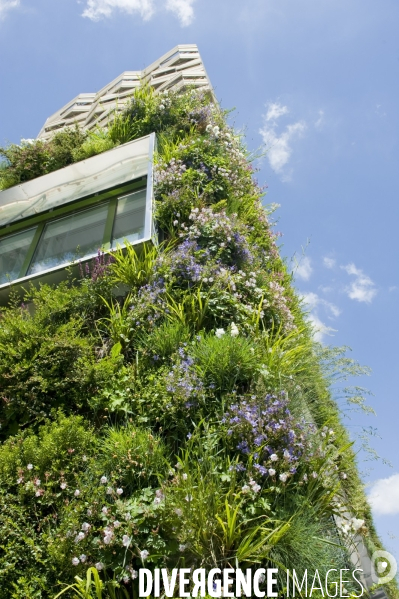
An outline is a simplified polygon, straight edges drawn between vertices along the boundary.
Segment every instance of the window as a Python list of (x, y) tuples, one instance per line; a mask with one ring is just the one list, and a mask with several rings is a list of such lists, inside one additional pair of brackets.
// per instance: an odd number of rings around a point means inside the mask
[(19, 278), (23, 266), (36, 231), (36, 228), (30, 228), (19, 233), (0, 239), (0, 284), (3, 284), (13, 280)]
[(103, 247), (115, 249), (127, 242), (134, 243), (144, 238), (147, 201), (147, 188), (141, 188), (101, 202), (101, 195), (94, 206), (77, 210), (58, 218), (48, 218), (45, 222), (18, 233), (0, 238), (0, 285), (7, 283), (19, 278), (30, 276), (64, 266), (76, 261), (91, 258)]
[(46, 224), (42, 233), (29, 270), (28, 275), (34, 274), (63, 264), (67, 264), (79, 259), (88, 257), (96, 253), (103, 244), (105, 226), (108, 213), (108, 203), (75, 213), (69, 216), (55, 220)]
[(9, 300), (10, 284), (15, 283), (15, 289), (22, 289), (27, 279), (53, 284), (65, 279), (64, 268), (71, 264), (78, 277), (78, 267), (73, 263), (91, 260), (99, 250), (109, 251), (127, 243), (151, 242), (155, 234), (152, 210), (153, 195), (152, 180), (152, 160), (155, 144), (155, 134), (151, 134), (90, 158), (37, 178), (1, 192), (0, 197), (0, 306)]
[(123, 245), (125, 239), (132, 243), (144, 237), (144, 229), (146, 202), (146, 193), (144, 189), (140, 191), (119, 198), (116, 213), (113, 232), (112, 248), (116, 248), (118, 244)]

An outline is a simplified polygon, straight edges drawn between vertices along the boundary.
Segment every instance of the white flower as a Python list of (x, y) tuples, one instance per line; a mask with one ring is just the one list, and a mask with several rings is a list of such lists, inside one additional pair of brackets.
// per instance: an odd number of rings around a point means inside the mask
[(113, 524), (114, 526), (114, 528), (119, 528), (121, 525), (120, 521), (116, 520), (115, 520)]
[(85, 538), (85, 533), (83, 532), (79, 532), (77, 536), (75, 538), (75, 543), (78, 543)]
[(84, 554), (83, 554), (79, 556), (79, 558), (81, 562), (81, 563), (85, 563), (87, 559), (87, 556)]
[(159, 105), (160, 110), (164, 110), (165, 108), (166, 107), (162, 104)]
[(284, 483), (286, 482), (288, 478), (288, 474), (287, 473), (283, 473), (279, 475), (279, 479)]
[(19, 484), (23, 482), (24, 479), (21, 477), (17, 479), (17, 483)]
[(80, 495), (80, 490), (78, 489), (76, 489), (74, 493), (74, 496), (77, 497)]
[(75, 557), (73, 558), (72, 559), (72, 564), (75, 566), (77, 566), (80, 562), (79, 558)]
[(208, 124), (206, 128), (207, 133), (208, 132), (212, 131), (212, 125), (210, 124)]
[(155, 497), (154, 502), (156, 505), (160, 504), (161, 502), (161, 498), (159, 497)]
[(220, 329), (216, 329), (215, 334), (215, 335), (217, 338), (221, 338), (225, 333), (225, 330), (222, 328), (218, 328)]
[(131, 573), (131, 577), (133, 580), (137, 578), (138, 576), (138, 572), (136, 570), (132, 570)]
[(89, 523), (85, 522), (84, 522), (81, 527), (84, 532), (88, 532), (90, 530), (91, 526)]
[(256, 483), (253, 481), (252, 480), (251, 486), (254, 493), (258, 493), (261, 489), (261, 486)]
[(317, 472), (313, 471), (312, 474), (312, 476), (315, 480), (318, 476)]
[(124, 517), (126, 521), (130, 521), (131, 519), (131, 514), (127, 513), (126, 513)]
[(130, 543), (130, 538), (129, 536), (125, 534), (122, 538), (122, 543), (124, 547), (128, 547)]
[(109, 509), (105, 506), (104, 506), (101, 511), (102, 511), (103, 514), (107, 514), (108, 510)]
[(175, 464), (175, 468), (178, 469), (178, 470), (183, 468), (183, 465), (179, 462)]
[(171, 469), (169, 472), (169, 476), (174, 476), (175, 472), (174, 469)]
[(27, 466), (28, 471), (29, 470), (32, 470), (33, 468), (33, 466), (30, 462)]
[(36, 497), (40, 497), (42, 494), (43, 493), (39, 490), (37, 491), (36, 491), (35, 495)]
[(40, 486), (41, 482), (40, 479), (36, 479), (35, 481), (35, 485), (38, 486)]
[(106, 484), (108, 480), (106, 476), (102, 476), (100, 480), (101, 484)]
[(181, 509), (179, 508), (175, 508), (175, 510), (174, 510), (178, 517), (181, 517), (183, 513)]
[(187, 480), (188, 475), (185, 473), (183, 473), (182, 476), (183, 480)]
[(188, 503), (189, 502), (192, 500), (192, 495), (186, 495), (185, 499)]
[(178, 220), (174, 220), (173, 223), (174, 227), (175, 226), (178, 224)]
[(274, 476), (276, 473), (276, 471), (272, 468), (271, 467), (268, 471), (268, 472), (270, 476)]
[(89, 509), (87, 509), (87, 515), (90, 516), (92, 515), (92, 511), (89, 507)]
[(290, 459), (291, 456), (290, 455), (289, 451), (286, 449), (285, 448), (283, 455), (285, 459)]
[(102, 570), (104, 566), (102, 562), (97, 562), (95, 565), (96, 569), (99, 571), (101, 571)]
[(107, 495), (108, 493), (109, 495), (113, 493), (113, 489), (111, 487), (107, 487), (106, 491)]
[(179, 550), (180, 552), (184, 552), (186, 548), (186, 545), (182, 544), (179, 545)]
[(356, 531), (363, 527), (364, 523), (364, 520), (353, 517), (351, 520), (351, 525), (354, 531)]
[(250, 488), (248, 485), (244, 485), (242, 488), (242, 492), (245, 493), (249, 492)]
[(259, 583), (262, 584), (265, 580), (265, 574), (261, 573), (259, 577)]
[(274, 462), (278, 460), (278, 458), (277, 454), (274, 453), (270, 455), (270, 459), (273, 463)]
[(129, 582), (130, 578), (128, 576), (124, 576), (123, 578), (123, 582), (126, 584)]
[(234, 337), (238, 336), (239, 334), (239, 330), (237, 326), (234, 322), (232, 322), (231, 327), (231, 336)]
[(67, 483), (63, 482), (60, 484), (60, 488), (63, 490), (65, 490), (67, 486)]
[(82, 461), (86, 462), (88, 459), (86, 455), (83, 455), (82, 457)]
[(220, 132), (220, 128), (218, 126), (214, 126), (216, 127), (213, 127), (213, 132), (216, 137), (218, 136)]
[(308, 479), (308, 477), (306, 473), (303, 475), (303, 480), (306, 482)]
[(341, 473), (340, 475), (343, 480), (347, 479), (347, 477), (346, 473), (342, 472)]
[(116, 492), (119, 496), (123, 494), (123, 490), (122, 488), (118, 488), (117, 487)]
[(142, 560), (146, 560), (148, 558), (149, 554), (150, 553), (146, 550), (144, 550), (140, 552), (140, 557), (141, 555)]

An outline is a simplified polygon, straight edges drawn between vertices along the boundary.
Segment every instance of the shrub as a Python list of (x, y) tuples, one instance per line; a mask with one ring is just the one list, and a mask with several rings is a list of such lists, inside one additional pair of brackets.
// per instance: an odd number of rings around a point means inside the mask
[(212, 387), (219, 393), (229, 393), (235, 389), (248, 389), (257, 371), (258, 361), (252, 342), (244, 337), (240, 336), (233, 336), (222, 329), (217, 329), (220, 336), (212, 334), (202, 337), (195, 345), (191, 351), (201, 377), (205, 380), (207, 385)]

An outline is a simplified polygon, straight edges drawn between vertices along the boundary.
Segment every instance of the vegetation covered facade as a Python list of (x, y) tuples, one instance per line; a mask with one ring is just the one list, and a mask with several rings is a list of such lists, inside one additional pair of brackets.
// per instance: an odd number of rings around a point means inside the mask
[[(61, 285), (27, 289), (22, 305), (18, 294), (1, 313), (0, 326), (0, 539), (0, 598), (51, 598), (92, 567), (104, 582), (103, 596), (136, 596), (139, 567), (279, 567), (280, 597), (286, 596), (286, 569), (318, 571), (322, 579), (330, 568), (348, 568), (351, 538), (360, 532), (371, 550), (379, 546), (349, 440), (330, 392), (327, 371), (343, 362), (339, 354), (317, 346), (278, 250), (274, 232), (241, 137), (226, 124), (226, 118), (208, 92), (199, 90), (155, 95), (151, 87), (138, 88), (124, 112), (115, 116), (106, 129), (86, 133), (68, 128), (46, 141), (27, 142), (1, 150), (5, 158), (0, 175), (3, 189), (155, 132), (158, 142), (155, 172), (156, 223), (161, 244), (136, 251), (132, 245), (102, 254)], [(347, 583), (336, 595), (359, 594), (359, 587)], [(334, 518), (347, 512), (352, 511), (339, 531)], [(397, 596), (392, 582), (387, 590)]]

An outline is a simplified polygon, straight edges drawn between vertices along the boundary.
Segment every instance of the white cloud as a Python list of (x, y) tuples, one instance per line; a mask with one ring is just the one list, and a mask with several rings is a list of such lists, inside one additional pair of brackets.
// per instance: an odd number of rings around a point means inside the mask
[(388, 515), (399, 514), (399, 473), (387, 478), (377, 480), (373, 485), (369, 494), (368, 498), (374, 512), (379, 515)]
[(355, 277), (355, 280), (352, 281), (350, 285), (346, 287), (346, 292), (349, 298), (361, 302), (371, 303), (377, 292), (375, 285), (371, 278), (364, 274), (362, 270), (357, 268), (352, 262), (350, 264), (340, 267), (347, 272), (347, 274)]
[(335, 330), (331, 327), (328, 326), (320, 320), (320, 318), (315, 314), (309, 314), (307, 319), (313, 327), (313, 335), (314, 339), (320, 343), (324, 341), (326, 335), (331, 336)]
[(336, 331), (331, 327), (327, 326), (321, 319), (319, 315), (319, 310), (323, 309), (328, 318), (333, 319), (339, 316), (341, 313), (340, 309), (335, 305), (323, 299), (317, 294), (313, 292), (307, 292), (302, 294), (302, 298), (307, 305), (310, 312), (307, 318), (314, 328), (314, 338), (318, 341), (323, 341), (326, 334), (330, 336)]
[(294, 270), (296, 278), (298, 278), (305, 281), (309, 280), (311, 275), (313, 271), (310, 258), (305, 256), (301, 260), (296, 266)]
[(191, 24), (194, 18), (194, 11), (192, 6), (195, 0), (168, 0), (166, 6), (167, 10), (174, 12), (177, 16), (182, 26), (187, 26)]
[(336, 260), (332, 258), (326, 257), (323, 258), (323, 263), (325, 267), (330, 269), (334, 268), (336, 264)]
[(277, 130), (277, 122), (279, 118), (289, 112), (288, 108), (278, 103), (269, 103), (267, 106), (267, 112), (264, 118), (264, 127), (259, 131), (262, 137), (267, 150), (267, 157), (271, 167), (277, 174), (283, 174), (283, 171), (291, 156), (292, 152), (291, 144), (294, 139), (301, 136), (306, 129), (306, 125), (304, 121), (299, 121), (295, 123), (287, 125), (284, 131), (278, 135)]
[(317, 294), (313, 292), (308, 292), (302, 294), (303, 299), (309, 306), (313, 310), (318, 307), (323, 306), (328, 314), (333, 317), (337, 317), (341, 314), (341, 310), (334, 304), (322, 298)]
[(187, 26), (191, 24), (194, 18), (194, 14), (193, 5), (196, 0), (86, 0), (86, 8), (81, 15), (95, 21), (105, 18), (111, 17), (115, 11), (120, 11), (129, 14), (138, 13), (145, 20), (149, 20), (157, 10), (164, 8), (177, 16), (182, 26)]
[(268, 121), (275, 121), (282, 116), (288, 113), (289, 111), (287, 107), (288, 106), (283, 106), (277, 103), (269, 103), (267, 112), (265, 116), (265, 120)]
[(149, 20), (154, 15), (156, 11), (163, 8), (175, 14), (183, 27), (192, 23), (194, 16), (193, 4), (196, 0), (86, 0), (86, 8), (81, 15), (95, 21), (97, 21), (103, 18), (109, 18), (117, 11), (123, 12), (129, 14), (137, 13), (145, 20)]
[(152, 0), (87, 0), (87, 4), (82, 16), (86, 17), (94, 21), (111, 16), (116, 9), (129, 14), (137, 12), (145, 21), (151, 18), (154, 12), (154, 8)]
[(5, 16), (6, 12), (14, 8), (17, 8), (20, 4), (20, 0), (0, 0), (0, 20), (2, 20)]

